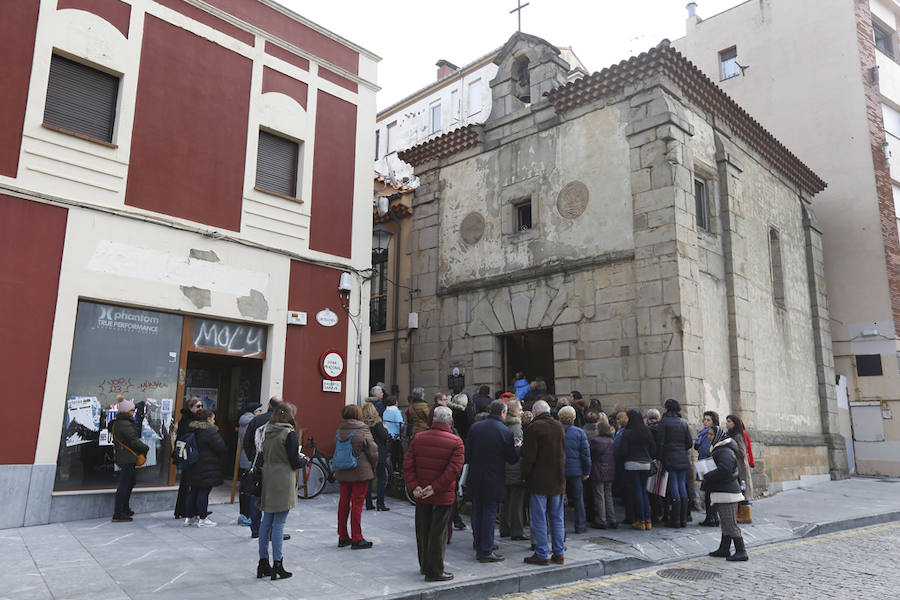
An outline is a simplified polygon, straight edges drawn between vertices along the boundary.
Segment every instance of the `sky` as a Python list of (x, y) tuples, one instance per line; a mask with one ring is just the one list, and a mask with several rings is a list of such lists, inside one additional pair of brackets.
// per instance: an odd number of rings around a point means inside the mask
[[(382, 88), (376, 97), (379, 111), (435, 80), (438, 60), (445, 59), (460, 67), (501, 46), (517, 29), (516, 16), (509, 13), (518, 0), (452, 0), (448, 2), (432, 0), (276, 0), (290, 9), (381, 57), (378, 67), (378, 85)], [(591, 73), (653, 47), (663, 38), (676, 39), (685, 35), (686, 0), (527, 0), (529, 5), (522, 10), (522, 31), (541, 37), (558, 46), (570, 46)], [(699, 17), (708, 17), (739, 4), (741, 0), (697, 0)]]

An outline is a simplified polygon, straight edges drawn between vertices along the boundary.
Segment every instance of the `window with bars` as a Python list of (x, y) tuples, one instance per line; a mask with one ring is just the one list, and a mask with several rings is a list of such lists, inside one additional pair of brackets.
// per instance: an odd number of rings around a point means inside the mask
[(387, 329), (387, 277), (388, 249), (381, 251), (373, 250), (372, 255), (372, 265), (374, 273), (372, 281), (370, 305), (370, 327), (371, 331), (383, 331)]
[(257, 167), (256, 174), (256, 187), (261, 190), (293, 198), (297, 198), (298, 182), (299, 176), (300, 144), (292, 140), (261, 130), (259, 134)]
[(111, 143), (113, 139), (119, 84), (119, 77), (110, 74), (64, 57), (54, 54), (51, 58), (51, 62), (43, 120), (44, 124), (100, 141)]

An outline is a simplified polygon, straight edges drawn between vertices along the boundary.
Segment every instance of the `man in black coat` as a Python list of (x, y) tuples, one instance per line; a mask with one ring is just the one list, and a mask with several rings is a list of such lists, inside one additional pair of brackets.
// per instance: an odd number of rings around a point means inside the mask
[(490, 390), (489, 386), (483, 385), (479, 389), (477, 395), (472, 399), (474, 411), (476, 413), (489, 412), (489, 406), (493, 400), (490, 395)]
[(134, 420), (135, 406), (134, 401), (124, 399), (118, 400), (118, 412), (115, 420), (110, 426), (110, 430), (113, 436), (115, 448), (115, 463), (120, 468), (118, 485), (115, 497), (115, 506), (112, 521), (117, 522), (125, 522), (132, 521), (133, 512), (130, 508), (129, 503), (131, 494), (136, 481), (136, 464), (138, 455), (146, 455), (150, 448), (140, 440), (140, 427)]
[(513, 464), (518, 461), (519, 454), (511, 430), (503, 423), (506, 413), (506, 404), (500, 400), (494, 400), (489, 406), (489, 418), (471, 425), (466, 442), (466, 462), (469, 466), (466, 482), (467, 490), (472, 499), (472, 512), (471, 516), (476, 557), (479, 562), (500, 562), (505, 558), (494, 551), (494, 532), (498, 506), (505, 498), (505, 463)]
[[(259, 427), (265, 427), (269, 420), (273, 412), (282, 401), (282, 397), (277, 395), (270, 398), (267, 412), (259, 414), (250, 421), (248, 425), (242, 441), (242, 445), (243, 449), (251, 463), (254, 461), (257, 451), (255, 442), (256, 432)], [(252, 496), (250, 504), (251, 532), (251, 538), (258, 538), (261, 519), (261, 513), (258, 507), (259, 497)], [(284, 540), (290, 539), (290, 534), (284, 534)]]

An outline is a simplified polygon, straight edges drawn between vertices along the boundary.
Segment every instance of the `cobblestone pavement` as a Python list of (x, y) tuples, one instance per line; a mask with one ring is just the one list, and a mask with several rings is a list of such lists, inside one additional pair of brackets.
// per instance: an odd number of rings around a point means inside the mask
[[(722, 559), (687, 560), (616, 576), (603, 577), (555, 587), (541, 588), (528, 593), (502, 596), (499, 600), (574, 600), (606, 598), (638, 598), (655, 597), (671, 599), (726, 598), (733, 600), (740, 598), (790, 599), (794, 600), (811, 599), (897, 598), (900, 593), (900, 572), (897, 568), (897, 549), (900, 544), (900, 522), (832, 534), (804, 540), (784, 542), (749, 551), (750, 561), (741, 563), (730, 563)], [(698, 580), (680, 580), (668, 578), (666, 570), (682, 569), (685, 576), (695, 575), (707, 578)]]

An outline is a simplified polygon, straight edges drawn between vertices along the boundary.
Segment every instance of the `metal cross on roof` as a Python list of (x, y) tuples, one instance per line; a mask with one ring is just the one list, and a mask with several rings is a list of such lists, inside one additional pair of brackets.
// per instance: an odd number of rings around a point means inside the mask
[(509, 14), (517, 13), (518, 21), (518, 31), (521, 32), (521, 10), (530, 4), (528, 1), (524, 4), (521, 3), (521, 0), (517, 0), (517, 8), (511, 10)]

